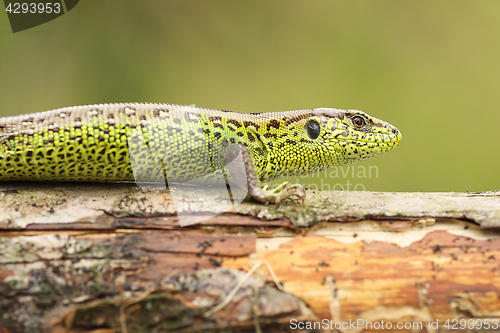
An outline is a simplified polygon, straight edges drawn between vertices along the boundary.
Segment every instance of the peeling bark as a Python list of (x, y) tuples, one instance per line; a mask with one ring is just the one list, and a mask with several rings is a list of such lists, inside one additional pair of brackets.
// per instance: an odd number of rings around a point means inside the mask
[[(458, 332), (443, 326), (447, 319), (500, 319), (500, 231), (495, 230), (500, 224), (500, 192), (476, 193), (429, 193), (307, 192), (305, 205), (287, 201), (279, 207), (246, 202), (233, 206), (222, 198), (217, 190), (179, 189), (172, 193), (158, 190), (142, 190), (131, 184), (3, 183), (0, 187), (0, 332), (122, 332), (255, 331), (298, 332), (291, 328), (290, 321), (315, 323), (325, 319), (331, 325), (352, 321), (422, 323), (422, 332)], [(267, 266), (263, 265), (244, 281), (225, 307), (206, 318), (204, 314), (222, 302), (255, 264), (266, 261), (277, 277), (275, 282)], [(201, 222), (181, 228), (176, 211)], [(340, 327), (339, 332), (380, 332), (380, 329), (355, 329)], [(428, 324), (437, 319), (441, 327), (435, 329)], [(283, 284), (284, 292), (275, 288), (278, 281)]]

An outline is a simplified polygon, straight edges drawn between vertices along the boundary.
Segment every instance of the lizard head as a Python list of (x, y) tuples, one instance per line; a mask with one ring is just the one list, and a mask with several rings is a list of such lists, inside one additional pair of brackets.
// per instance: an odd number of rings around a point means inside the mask
[[(274, 119), (280, 119), (280, 127), (276, 122), (274, 139), (272, 143), (267, 143), (269, 150), (268, 161), (263, 179), (271, 179), (288, 175), (305, 174), (366, 159), (387, 152), (397, 147), (402, 139), (400, 131), (394, 126), (356, 110), (344, 110), (325, 108), (312, 109), (314, 110), (291, 111), (288, 117), (277, 117), (274, 113)], [(266, 128), (273, 130), (272, 125)]]
[(335, 155), (338, 159), (339, 165), (366, 159), (386, 152), (391, 150), (398, 146), (402, 139), (400, 131), (394, 126), (388, 123), (368, 115), (362, 111), (352, 110), (322, 109), (314, 109), (306, 124), (306, 132), (310, 140), (316, 141), (320, 144), (328, 146), (335, 151)]

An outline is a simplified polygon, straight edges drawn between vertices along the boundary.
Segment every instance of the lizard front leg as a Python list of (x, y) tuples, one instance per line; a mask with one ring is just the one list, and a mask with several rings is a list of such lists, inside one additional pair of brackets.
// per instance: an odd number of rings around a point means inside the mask
[(245, 147), (240, 145), (233, 145), (227, 149), (225, 157), (225, 162), (232, 178), (239, 188), (248, 190), (248, 195), (255, 200), (264, 203), (275, 203), (277, 206), (282, 200), (294, 197), (299, 198), (303, 203), (305, 195), (304, 189), (301, 185), (284, 182), (274, 189), (268, 190), (267, 187), (261, 188), (249, 150)]

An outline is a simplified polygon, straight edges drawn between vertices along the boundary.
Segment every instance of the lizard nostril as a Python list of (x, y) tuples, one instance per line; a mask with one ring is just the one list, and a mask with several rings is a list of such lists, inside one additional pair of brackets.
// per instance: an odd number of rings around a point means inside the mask
[(395, 129), (392, 129), (393, 134), (397, 135), (398, 133), (399, 132)]

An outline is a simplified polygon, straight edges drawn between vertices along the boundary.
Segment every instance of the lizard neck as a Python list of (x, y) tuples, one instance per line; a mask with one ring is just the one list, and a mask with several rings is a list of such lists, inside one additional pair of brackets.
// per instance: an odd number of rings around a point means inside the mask
[(306, 125), (308, 120), (311, 115), (311, 110), (301, 110), (295, 111), (263, 114), (256, 117), (260, 126), (258, 131), (262, 146), (265, 148), (265, 161), (261, 162), (262, 171), (258, 174), (261, 181), (267, 181), (282, 177), (291, 176), (304, 175), (309, 173), (326, 169), (340, 164), (336, 151), (325, 145), (311, 145), (311, 141), (307, 135)]

